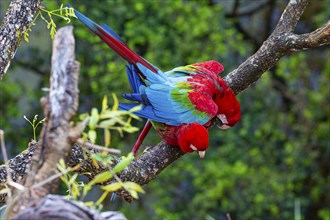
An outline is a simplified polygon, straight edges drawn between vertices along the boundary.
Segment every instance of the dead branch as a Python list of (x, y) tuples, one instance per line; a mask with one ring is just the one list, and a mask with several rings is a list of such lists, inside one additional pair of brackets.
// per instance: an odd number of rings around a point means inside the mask
[(78, 83), (79, 63), (75, 61), (73, 28), (69, 26), (59, 29), (53, 42), (52, 67), (50, 83), (50, 90), (48, 98), (42, 98), (42, 104), (46, 121), (42, 129), (40, 140), (40, 145), (36, 148), (30, 164), (29, 172), (24, 182), (25, 191), (14, 190), (14, 198), (8, 210), (8, 216), (13, 216), (25, 208), (25, 207), (38, 204), (46, 195), (55, 191), (58, 185), (58, 179), (50, 181), (46, 184), (36, 187), (34, 185), (48, 179), (56, 173), (56, 166), (60, 159), (65, 159), (71, 150), (72, 143), (70, 135), (70, 120), (75, 113), (78, 107)]

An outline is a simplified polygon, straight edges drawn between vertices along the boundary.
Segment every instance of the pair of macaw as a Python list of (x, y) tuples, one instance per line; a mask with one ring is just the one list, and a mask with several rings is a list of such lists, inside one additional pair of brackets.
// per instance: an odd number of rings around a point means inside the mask
[(146, 125), (133, 148), (134, 155), (138, 149), (152, 124), (160, 136), (167, 142), (172, 145), (177, 146), (184, 152), (191, 152), (196, 151), (202, 159), (208, 146), (208, 133), (207, 128), (211, 126), (215, 120), (219, 128), (226, 129), (235, 125), (240, 118), (240, 106), (233, 92), (222, 78), (217, 75), (224, 70), (222, 64), (212, 60), (175, 68), (167, 72), (162, 71), (153, 65), (129, 48), (113, 30), (105, 24), (99, 25), (94, 22), (79, 12), (74, 9), (76, 17), (84, 24), (105, 43), (128, 62), (126, 70), (133, 93), (123, 95), (124, 98), (135, 102), (131, 104), (120, 104), (121, 109), (128, 110), (142, 103), (142, 109), (135, 113), (139, 116), (149, 119)]

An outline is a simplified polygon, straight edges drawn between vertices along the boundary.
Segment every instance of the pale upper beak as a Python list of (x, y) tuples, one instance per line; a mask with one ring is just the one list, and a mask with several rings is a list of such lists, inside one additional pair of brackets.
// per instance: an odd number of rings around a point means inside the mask
[(198, 154), (200, 158), (204, 158), (205, 156), (205, 151), (197, 151), (197, 149), (194, 145), (190, 144), (190, 148), (198, 153)]
[(217, 126), (221, 129), (227, 129), (231, 127), (231, 126), (228, 125), (228, 121), (227, 118), (225, 114), (218, 114), (217, 117), (219, 120), (217, 124)]

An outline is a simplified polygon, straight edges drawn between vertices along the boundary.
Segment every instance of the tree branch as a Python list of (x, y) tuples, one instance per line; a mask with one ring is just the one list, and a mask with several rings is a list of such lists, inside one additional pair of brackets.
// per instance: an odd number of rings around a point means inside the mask
[(53, 43), (52, 68), (50, 83), (50, 90), (49, 97), (41, 99), (46, 119), (40, 137), (40, 146), (37, 147), (30, 163), (30, 168), (24, 184), (25, 191), (14, 190), (14, 197), (8, 210), (8, 216), (13, 216), (21, 211), (25, 207), (38, 204), (42, 198), (56, 190), (58, 185), (58, 179), (49, 181), (48, 183), (34, 187), (34, 185), (47, 180), (56, 173), (58, 163), (60, 159), (65, 159), (68, 154), (71, 150), (72, 143), (70, 135), (71, 128), (70, 121), (74, 115), (78, 107), (78, 83), (79, 63), (75, 61), (74, 46), (73, 28), (69, 26), (59, 29), (55, 36)]
[(325, 25), (321, 27), (310, 33), (298, 35), (293, 34), (290, 36), (288, 36), (287, 43), (289, 45), (291, 45), (290, 51), (296, 51), (314, 48), (330, 43), (330, 21), (328, 21)]
[(273, 34), (278, 34), (283, 32), (288, 33), (293, 32), (299, 20), (310, 0), (290, 0), (283, 13), (282, 14)]
[(262, 45), (258, 51), (250, 57), (237, 68), (228, 74), (225, 78), (225, 80), (237, 95), (239, 93), (255, 82), (269, 69), (275, 65), (280, 58), (291, 53), (293, 51), (298, 51), (304, 49), (318, 47), (330, 43), (329, 34), (330, 36), (329, 25), (329, 21), (325, 26), (307, 34), (297, 35), (292, 33), (300, 17), (308, 4), (309, 0), (291, 0), (288, 4), (281, 17), (274, 31), (266, 41)]
[(40, 0), (13, 0), (10, 4), (6, 14), (0, 27), (0, 80), (6, 72), (10, 65), (11, 60), (13, 59), (17, 49), (23, 37), (23, 35), (28, 29), (35, 15), (40, 4)]

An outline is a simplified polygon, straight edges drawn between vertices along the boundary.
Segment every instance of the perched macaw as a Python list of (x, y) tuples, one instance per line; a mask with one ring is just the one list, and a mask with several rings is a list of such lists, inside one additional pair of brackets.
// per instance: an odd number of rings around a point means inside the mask
[(154, 127), (162, 138), (171, 145), (179, 146), (183, 152), (190, 152), (195, 151), (199, 153), (200, 157), (204, 157), (205, 151), (208, 147), (208, 133), (207, 129), (211, 124), (212, 119), (217, 118), (218, 126), (222, 129), (226, 129), (235, 125), (240, 118), (240, 106), (233, 91), (229, 87), (223, 79), (217, 76), (224, 70), (222, 64), (212, 60), (175, 68), (167, 72), (162, 71), (147, 61), (129, 48), (113, 30), (105, 24), (99, 25), (94, 22), (79, 12), (75, 10), (75, 14), (79, 20), (83, 23), (96, 35), (129, 63), (126, 69), (129, 80), (133, 93), (122, 95), (125, 98), (136, 102), (129, 104), (120, 104), (120, 108), (128, 110), (142, 103), (142, 109), (135, 114), (149, 119), (136, 144), (133, 150), (135, 154), (152, 123)]

